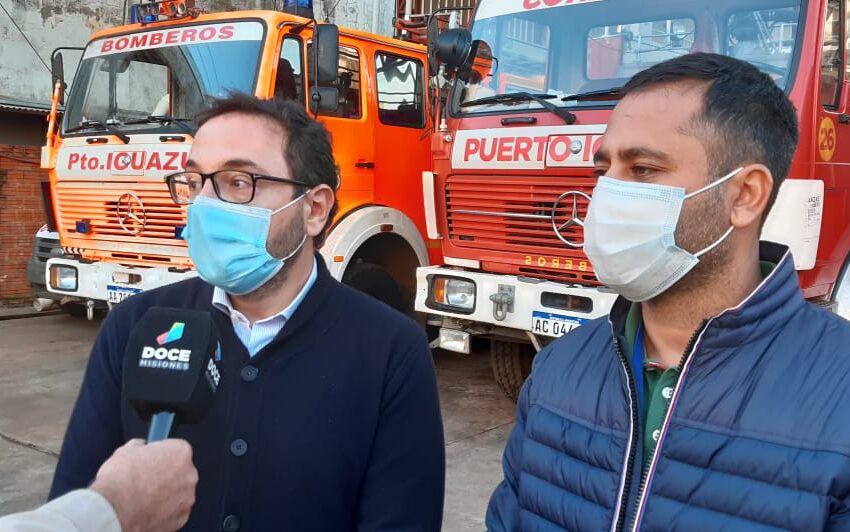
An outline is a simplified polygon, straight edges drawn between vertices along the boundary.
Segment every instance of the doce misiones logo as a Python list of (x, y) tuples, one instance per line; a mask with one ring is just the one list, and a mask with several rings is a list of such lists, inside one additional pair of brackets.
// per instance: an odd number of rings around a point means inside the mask
[(181, 322), (175, 322), (172, 326), (170, 330), (162, 334), (157, 337), (157, 343), (161, 346), (168, 343), (181, 339), (183, 335), (185, 324)]
[(181, 339), (185, 328), (185, 324), (181, 322), (175, 322), (169, 330), (157, 336), (156, 341), (160, 347), (143, 346), (141, 356), (139, 362), (139, 367), (164, 369), (185, 371), (189, 369), (189, 363), (191, 356), (191, 350), (185, 349), (161, 347), (167, 344)]
[(220, 373), (216, 364), (216, 363), (221, 361), (221, 348), (220, 343), (218, 343), (213, 357), (208, 360), (206, 376), (214, 392), (216, 390), (220, 382)]

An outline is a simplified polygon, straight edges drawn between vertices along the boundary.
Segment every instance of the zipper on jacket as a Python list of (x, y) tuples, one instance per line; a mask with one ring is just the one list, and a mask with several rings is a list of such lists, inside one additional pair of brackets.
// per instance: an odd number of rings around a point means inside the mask
[[(675, 397), (677, 392), (683, 381), (684, 376), (682, 372), (687, 361), (692, 356), (695, 345), (698, 339), (704, 331), (711, 320), (704, 320), (701, 324), (695, 331), (689, 341), (677, 367), (679, 374), (679, 378), (672, 397)], [(654, 448), (648, 467), (642, 472), (634, 510), (633, 525), (633, 532), (637, 531), (639, 514), (643, 501), (646, 486), (649, 479), (649, 473), (654, 459), (660, 448), (660, 444)], [(671, 417), (672, 403), (666, 414), (668, 421)], [(662, 442), (662, 433), (659, 437), (659, 442)], [(666, 432), (666, 426), (664, 426), (662, 431)]]
[(630, 443), (626, 463), (626, 467), (624, 472), (625, 480), (623, 484), (623, 489), (618, 500), (619, 508), (619, 512), (616, 521), (615, 531), (619, 532), (623, 530), (628, 512), (627, 506), (628, 506), (629, 493), (631, 485), (638, 440), (640, 435), (639, 424), (639, 408), (635, 380), (627, 359), (622, 350), (619, 340), (615, 333), (613, 340), (616, 353), (625, 370), (627, 378), (627, 386), (629, 390), (629, 397), (631, 405), (631, 416)]

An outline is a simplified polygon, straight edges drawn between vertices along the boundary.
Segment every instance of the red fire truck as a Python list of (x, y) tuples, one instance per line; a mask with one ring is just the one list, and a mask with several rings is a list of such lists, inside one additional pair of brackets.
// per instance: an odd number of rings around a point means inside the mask
[(591, 319), (606, 315), (616, 295), (600, 284), (582, 248), (582, 224), (595, 182), (591, 162), (617, 98), (616, 90), (637, 72), (666, 59), (696, 51), (723, 53), (752, 63), (770, 75), (787, 93), (800, 114), (801, 140), (790, 172), (764, 229), (763, 239), (783, 242), (791, 247), (803, 292), (810, 300), (850, 315), (850, 285), (847, 272), (850, 226), (846, 222), (850, 200), (850, 66), (847, 55), (848, 0), (721, 0), (686, 2), (667, 0), (482, 0), (478, 4), (470, 30), (452, 30), (441, 35), (436, 47), (446, 78), (441, 93), (444, 102), (432, 140), (433, 171), (423, 175), (429, 238), (441, 238), (445, 266), (418, 268), (416, 310), (429, 313), (440, 328), (439, 347), (468, 354), (474, 336), (490, 338), (492, 364), (498, 383), (508, 396), (515, 397), (537, 349)]

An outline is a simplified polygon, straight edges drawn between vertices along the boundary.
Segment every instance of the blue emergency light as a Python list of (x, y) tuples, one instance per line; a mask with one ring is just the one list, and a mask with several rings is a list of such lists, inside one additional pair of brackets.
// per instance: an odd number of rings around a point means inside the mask
[(154, 23), (159, 21), (161, 17), (172, 19), (178, 19), (187, 16), (196, 16), (197, 13), (194, 9), (194, 0), (155, 0), (131, 5), (129, 17), (131, 24), (139, 23), (143, 24)]
[(314, 18), (313, 5), (313, 0), (283, 0), (282, 10), (283, 12), (307, 18)]
[(158, 21), (158, 14), (159, 6), (154, 4), (135, 4), (131, 6), (129, 21), (131, 24), (140, 23), (144, 24), (156, 22)]
[(75, 221), (75, 229), (76, 233), (81, 234), (88, 234), (91, 230), (91, 219), (83, 219)]
[(142, 20), (139, 11), (139, 5), (133, 4), (130, 8), (129, 19), (129, 23), (132, 24), (140, 23)]

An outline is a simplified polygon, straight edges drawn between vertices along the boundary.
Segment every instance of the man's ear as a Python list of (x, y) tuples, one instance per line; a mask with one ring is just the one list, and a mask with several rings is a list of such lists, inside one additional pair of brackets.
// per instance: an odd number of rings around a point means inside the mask
[(305, 197), (306, 213), (305, 225), (308, 236), (313, 238), (320, 234), (324, 229), (328, 218), (335, 202), (335, 193), (329, 186), (324, 184), (311, 189)]
[(736, 176), (731, 179), (729, 188), (731, 196), (731, 225), (739, 229), (754, 226), (759, 226), (766, 215), (766, 210), (774, 185), (772, 174), (768, 168), (762, 164), (752, 164), (744, 167)]

